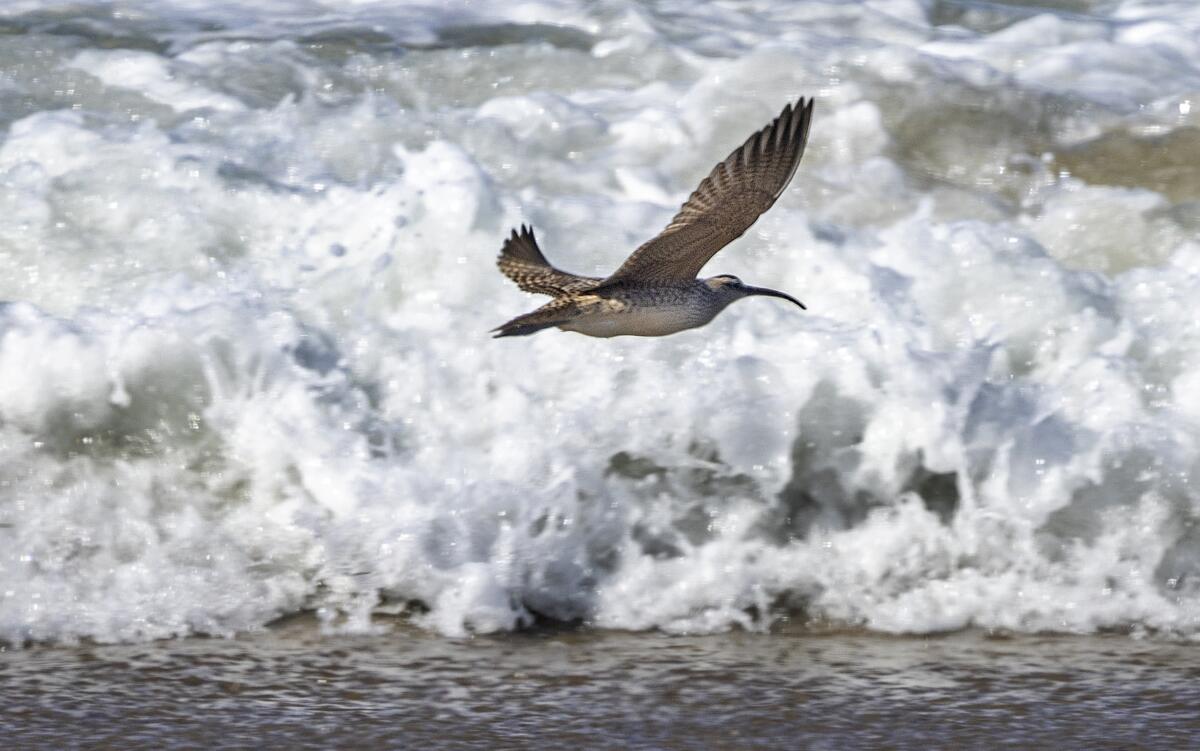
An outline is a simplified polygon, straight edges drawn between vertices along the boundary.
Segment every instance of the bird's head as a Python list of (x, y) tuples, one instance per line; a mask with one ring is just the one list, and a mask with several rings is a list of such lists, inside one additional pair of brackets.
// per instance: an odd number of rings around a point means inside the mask
[(805, 305), (793, 297), (785, 293), (767, 288), (754, 287), (745, 284), (736, 276), (725, 274), (706, 279), (704, 283), (713, 291), (730, 302), (749, 296), (768, 296), (780, 298), (793, 303), (802, 309), (806, 309)]

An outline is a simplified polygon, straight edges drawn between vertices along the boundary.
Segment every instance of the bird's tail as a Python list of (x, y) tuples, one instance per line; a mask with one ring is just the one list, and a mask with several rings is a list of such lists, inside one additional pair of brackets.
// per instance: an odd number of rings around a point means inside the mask
[(569, 298), (558, 298), (533, 311), (517, 317), (492, 330), (495, 334), (494, 338), (529, 335), (538, 331), (564, 323), (572, 319), (578, 308), (577, 302)]
[(554, 327), (555, 323), (525, 323), (521, 320), (526, 316), (521, 316), (506, 323), (492, 330), (494, 334), (493, 338), (498, 338), (514, 336), (524, 336), (532, 334), (547, 328)]

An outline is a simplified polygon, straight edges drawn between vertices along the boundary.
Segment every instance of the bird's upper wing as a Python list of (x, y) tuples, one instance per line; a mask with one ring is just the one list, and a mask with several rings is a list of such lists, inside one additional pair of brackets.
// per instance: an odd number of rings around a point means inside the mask
[(807, 140), (812, 111), (812, 99), (801, 98), (795, 105), (789, 104), (771, 124), (756, 133), (712, 170), (691, 195), (664, 231), (638, 248), (611, 277), (605, 280), (606, 285), (630, 280), (668, 282), (693, 280), (710, 258), (726, 245), (743, 234), (775, 201), (789, 183), (801, 159)]
[(500, 270), (524, 291), (557, 296), (594, 287), (602, 281), (597, 278), (581, 276), (562, 271), (552, 266), (539, 249), (532, 229), (522, 225), (519, 232), (515, 228), (503, 246), (497, 264)]

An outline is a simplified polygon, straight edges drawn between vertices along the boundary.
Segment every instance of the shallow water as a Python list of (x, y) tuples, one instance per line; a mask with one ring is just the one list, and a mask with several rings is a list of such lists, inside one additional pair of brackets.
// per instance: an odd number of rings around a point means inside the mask
[(943, 637), (899, 638), (857, 633), (679, 636), (614, 632), (539, 632), (452, 640), (405, 627), (385, 637), (328, 637), (303, 620), (232, 640), (185, 640), (136, 645), (35, 649), (0, 654), (0, 678), (20, 691), (6, 691), (0, 730), (18, 748), (195, 746), (207, 748), (286, 747), (390, 747), (775, 748), (1190, 748), (1200, 741), (1200, 654), (1190, 645), (1132, 640), (1126, 636), (988, 638), (975, 632)]
[[(948, 2), (546, 2), (431, 5), (399, 2), (19, 2), (0, 7), (0, 640), (16, 645), (240, 634), (296, 612), (316, 611), (328, 634), (372, 633), (377, 615), (406, 608), (423, 628), (445, 635), (512, 631), (548, 619), (594, 628), (707, 633), (809, 618), (885, 633), (932, 634), (972, 627), (1027, 632), (1200, 635), (1200, 401), (1198, 174), (1200, 11), (1193, 2), (1096, 1), (1055, 4)], [(485, 331), (536, 304), (495, 272), (492, 259), (510, 226), (533, 222), (549, 256), (570, 270), (603, 274), (663, 225), (710, 165), (800, 94), (817, 98), (812, 140), (794, 184), (753, 230), (714, 260), (709, 270), (788, 291), (809, 304), (808, 314), (765, 299), (738, 304), (707, 328), (664, 339), (597, 341), (554, 331), (517, 341), (491, 341)]]

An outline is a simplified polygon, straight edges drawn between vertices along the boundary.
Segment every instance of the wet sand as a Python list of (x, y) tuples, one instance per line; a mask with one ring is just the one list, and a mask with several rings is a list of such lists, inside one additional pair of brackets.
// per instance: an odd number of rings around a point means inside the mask
[(380, 636), (322, 636), (308, 619), (299, 619), (237, 639), (193, 639), (136, 645), (33, 648), (0, 653), (4, 702), (0, 730), (8, 748), (290, 747), (295, 748), (751, 748), (1195, 748), (1200, 746), (1200, 652), (1195, 645), (1119, 636), (990, 637), (976, 632), (914, 639), (854, 633), (742, 633), (689, 637), (644, 633), (553, 631), (451, 640), (402, 625)]

